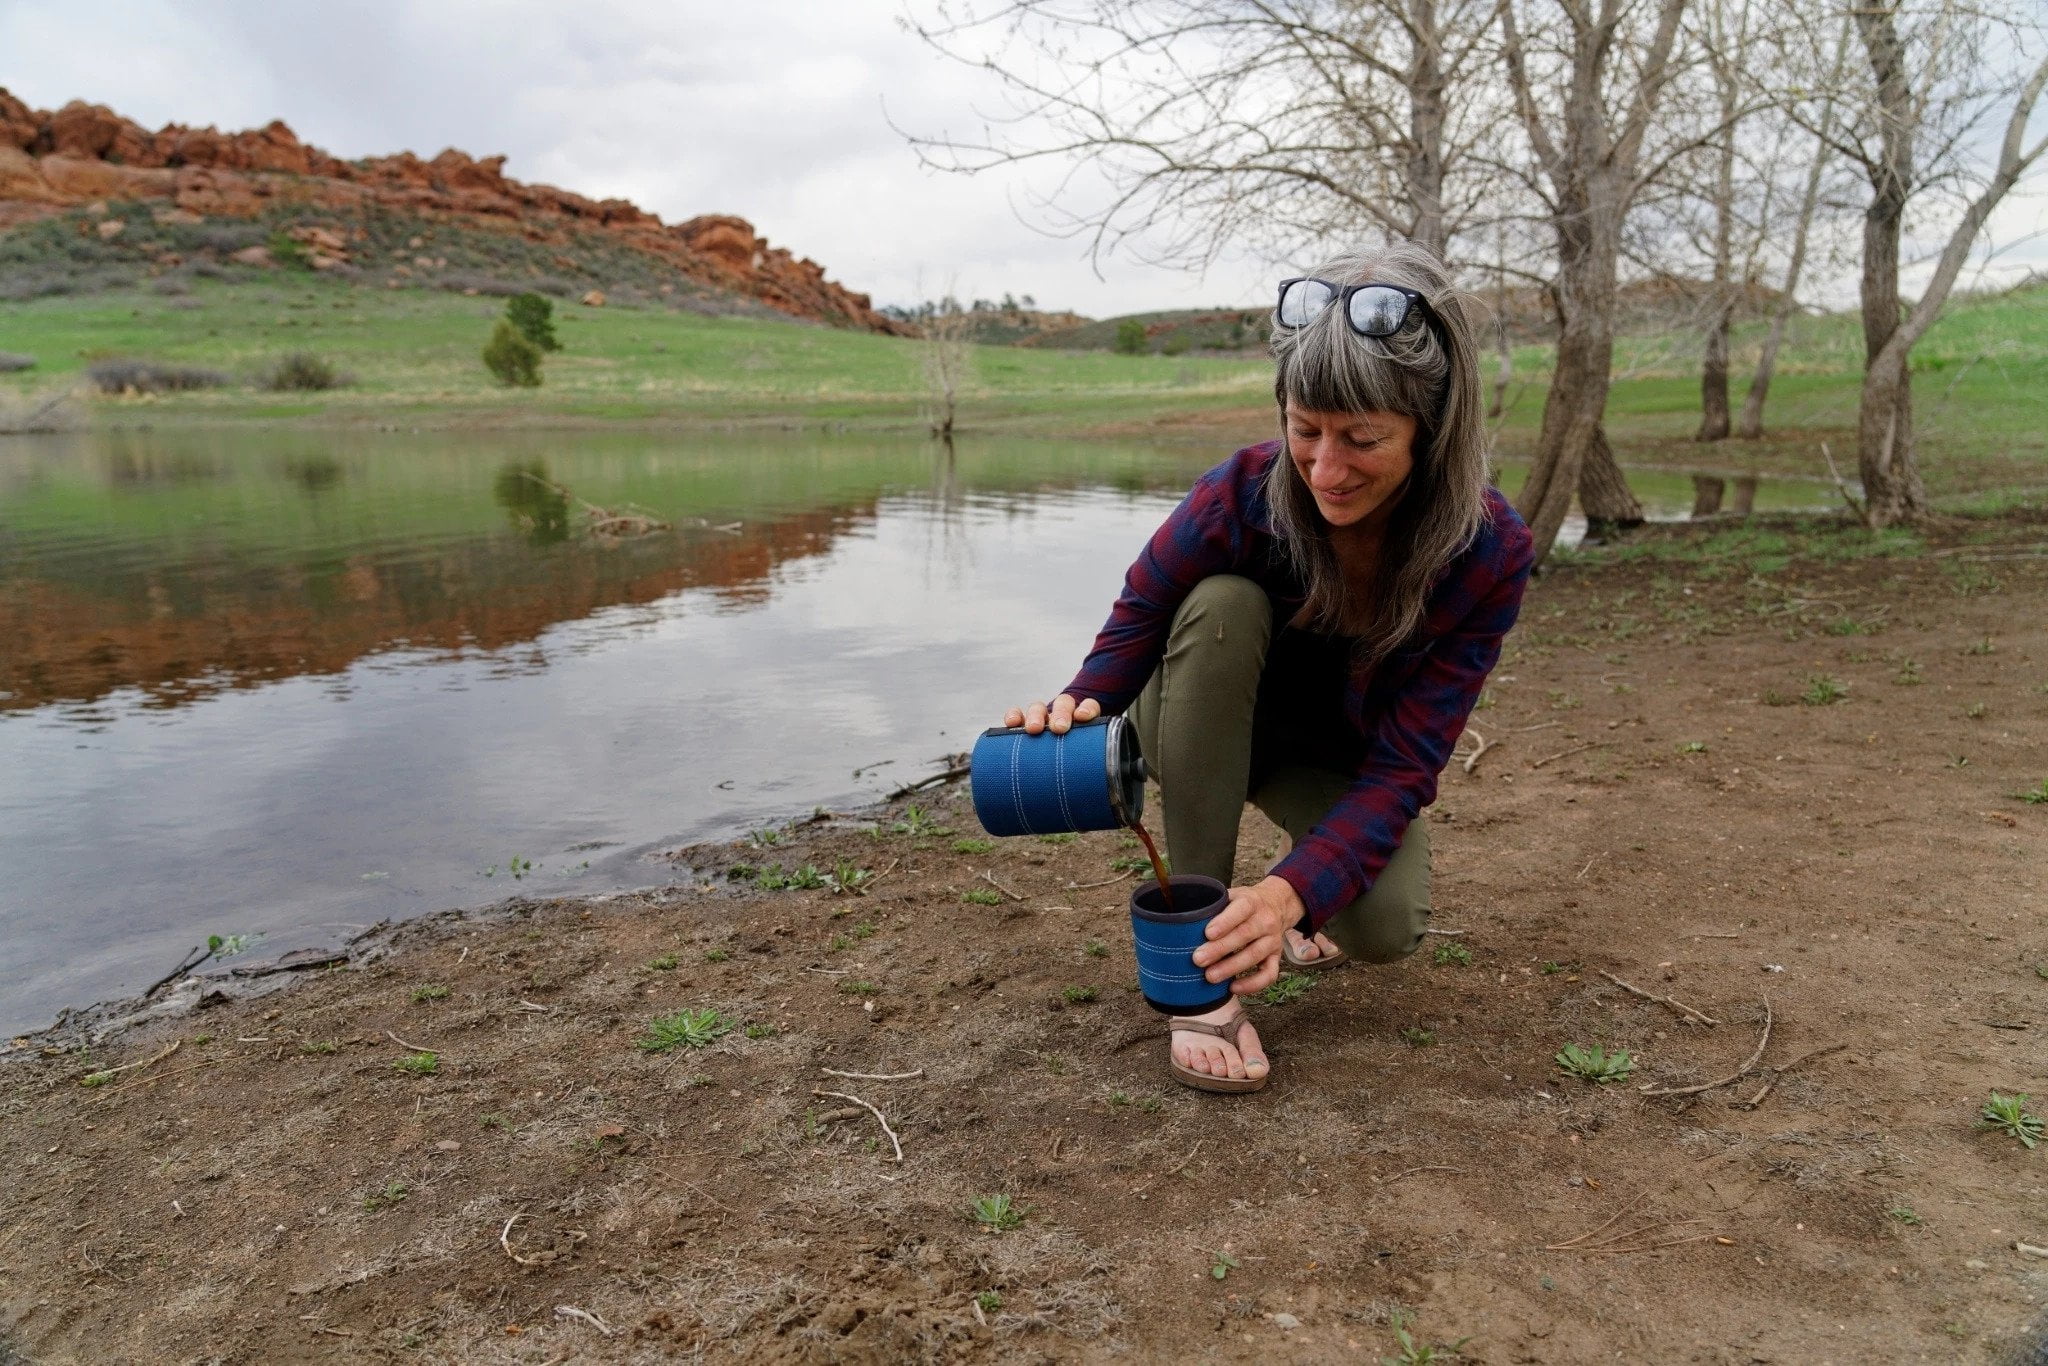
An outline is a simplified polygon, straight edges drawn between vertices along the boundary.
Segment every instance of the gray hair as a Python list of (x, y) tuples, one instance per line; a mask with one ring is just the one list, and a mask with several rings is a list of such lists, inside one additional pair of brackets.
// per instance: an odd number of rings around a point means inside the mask
[[(1444, 263), (1433, 250), (1399, 239), (1383, 247), (1347, 253), (1322, 263), (1309, 274), (1337, 284), (1379, 281), (1419, 291), (1434, 311), (1442, 331), (1432, 330), (1417, 308), (1401, 331), (1386, 339), (1364, 338), (1351, 329), (1342, 309), (1332, 306), (1300, 328), (1275, 330), (1272, 341), (1283, 444), (1265, 482), (1277, 537), (1306, 586), (1308, 620), (1320, 631), (1357, 637), (1360, 663), (1377, 662), (1412, 637), (1422, 622), (1427, 597), (1442, 573), (1470, 546), (1482, 525), (1489, 469), (1473, 330)], [(1348, 593), (1325, 522), (1287, 450), (1286, 409), (1289, 400), (1302, 409), (1348, 413), (1393, 412), (1415, 418), (1414, 467), (1390, 520), (1370, 601)]]

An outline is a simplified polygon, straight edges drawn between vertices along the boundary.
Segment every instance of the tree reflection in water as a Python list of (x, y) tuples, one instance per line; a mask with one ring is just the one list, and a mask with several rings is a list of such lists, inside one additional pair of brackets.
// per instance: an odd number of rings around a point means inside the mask
[(546, 464), (540, 460), (508, 462), (501, 466), (494, 480), (493, 495), (496, 502), (508, 512), (514, 526), (536, 545), (556, 544), (567, 540), (570, 533), (567, 496), (549, 478)]

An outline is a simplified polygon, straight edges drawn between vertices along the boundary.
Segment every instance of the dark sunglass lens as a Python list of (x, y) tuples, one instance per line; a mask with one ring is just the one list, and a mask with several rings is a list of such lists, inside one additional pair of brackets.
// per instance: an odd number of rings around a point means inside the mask
[(1332, 296), (1330, 287), (1317, 280), (1300, 280), (1290, 284), (1282, 293), (1277, 311), (1279, 324), (1289, 327), (1300, 327), (1309, 322), (1330, 303)]
[(1351, 296), (1349, 307), (1350, 322), (1358, 332), (1370, 337), (1388, 337), (1397, 332), (1405, 320), (1409, 306), (1408, 298), (1396, 289), (1375, 286), (1360, 290)]

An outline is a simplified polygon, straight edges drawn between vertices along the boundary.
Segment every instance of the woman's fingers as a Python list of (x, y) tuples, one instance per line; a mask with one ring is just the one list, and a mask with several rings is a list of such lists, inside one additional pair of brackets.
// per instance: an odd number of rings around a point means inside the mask
[(1050, 703), (1034, 702), (1023, 708), (1011, 708), (1004, 714), (1003, 725), (1010, 728), (1023, 727), (1029, 735), (1037, 735), (1048, 729), (1057, 734), (1064, 734), (1075, 724), (1090, 721), (1101, 715), (1100, 703), (1092, 698), (1076, 701), (1071, 695), (1061, 694)]
[(1028, 734), (1035, 735), (1042, 733), (1046, 728), (1048, 717), (1048, 710), (1044, 702), (1033, 702), (1025, 710), (1023, 725)]
[[(1214, 916), (1205, 928), (1206, 943), (1198, 947), (1191, 956), (1195, 964), (1205, 968), (1257, 937), (1256, 927), (1246, 928), (1245, 922), (1256, 912), (1256, 905), (1247, 898), (1232, 898), (1223, 911)], [(1211, 976), (1212, 981), (1221, 979)]]
[(1261, 992), (1276, 982), (1279, 976), (1281, 957), (1276, 953), (1265, 961), (1257, 971), (1235, 980), (1231, 984), (1231, 991), (1237, 995), (1246, 995)]
[(1074, 722), (1083, 723), (1097, 719), (1101, 713), (1101, 707), (1098, 701), (1093, 698), (1082, 699), (1075, 708), (1073, 714)]
[(1025, 714), (1022, 708), (1011, 708), (1005, 713), (1001, 724), (1006, 727), (1013, 728), (1024, 725)]
[(1279, 951), (1276, 942), (1262, 940), (1248, 945), (1204, 971), (1206, 979), (1214, 985), (1257, 970), (1270, 961), (1277, 960)]

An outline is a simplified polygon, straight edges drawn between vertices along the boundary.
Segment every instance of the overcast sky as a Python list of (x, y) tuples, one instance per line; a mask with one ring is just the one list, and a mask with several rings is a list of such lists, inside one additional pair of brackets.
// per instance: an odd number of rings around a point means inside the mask
[[(314, 6), (298, 0), (0, 0), (0, 83), (39, 108), (84, 97), (141, 122), (254, 127), (281, 116), (306, 140), (348, 158), (410, 149), (428, 157), (444, 147), (508, 155), (507, 173), (596, 197), (623, 196), (673, 222), (702, 213), (739, 213), (775, 243), (822, 262), (833, 278), (889, 304), (937, 294), (953, 279), (962, 298), (1013, 293), (1092, 315), (1265, 300), (1273, 268), (1238, 258), (1200, 278), (1119, 258), (1091, 267), (1081, 243), (1038, 233), (1017, 212), (1055, 169), (964, 178), (925, 171), (891, 123), (923, 132), (976, 129), (975, 109), (1001, 106), (990, 77), (943, 61), (897, 24), (898, 0), (376, 0)], [(2043, 197), (2012, 200), (1992, 226), (2005, 243), (2041, 230)], [(2048, 262), (2048, 244), (2036, 239), (2004, 260), (2001, 275)]]

